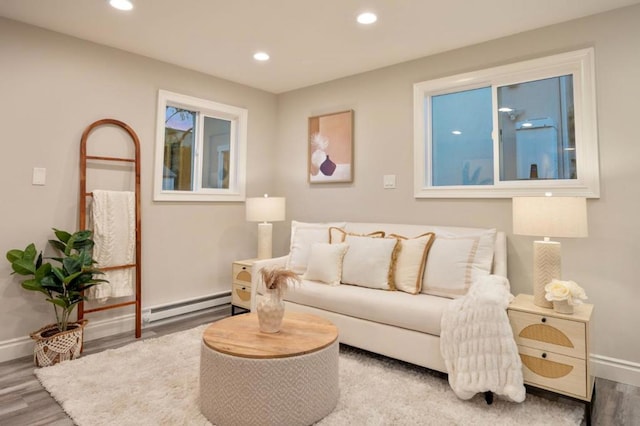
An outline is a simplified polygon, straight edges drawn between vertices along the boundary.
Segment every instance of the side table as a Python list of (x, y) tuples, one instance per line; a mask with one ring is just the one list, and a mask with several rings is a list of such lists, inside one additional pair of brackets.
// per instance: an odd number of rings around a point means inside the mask
[(257, 259), (235, 260), (232, 265), (232, 289), (231, 312), (232, 316), (236, 314), (236, 309), (240, 308), (242, 313), (250, 310), (251, 302), (251, 286), (252, 278), (251, 271), (252, 265)]
[(585, 403), (586, 421), (590, 426), (592, 403), (595, 396), (595, 381), (590, 371), (589, 355), (590, 351), (590, 327), (593, 305), (587, 304), (576, 306), (573, 314), (560, 314), (551, 309), (535, 306), (532, 295), (519, 294), (508, 308), (508, 315), (523, 365), (523, 375), (525, 384), (564, 395)]

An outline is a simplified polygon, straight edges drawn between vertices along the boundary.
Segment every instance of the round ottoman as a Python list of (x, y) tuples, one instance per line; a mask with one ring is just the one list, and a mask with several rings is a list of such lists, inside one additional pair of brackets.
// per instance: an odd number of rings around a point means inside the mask
[(236, 425), (309, 425), (320, 420), (334, 410), (339, 396), (338, 371), (338, 348), (337, 329), (330, 321), (310, 314), (292, 313), (286, 312), (280, 332), (271, 334), (259, 332), (257, 314), (247, 314), (226, 318), (210, 325), (203, 334), (200, 369), (200, 404), (202, 413), (216, 426)]

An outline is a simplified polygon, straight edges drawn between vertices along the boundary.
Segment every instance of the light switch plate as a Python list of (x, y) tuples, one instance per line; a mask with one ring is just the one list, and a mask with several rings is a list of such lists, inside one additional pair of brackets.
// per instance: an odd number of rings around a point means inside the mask
[(396, 188), (396, 175), (384, 175), (383, 178), (383, 187), (386, 189), (392, 189)]
[(35, 185), (45, 185), (46, 181), (46, 168), (41, 168), (35, 167), (33, 170), (32, 184)]

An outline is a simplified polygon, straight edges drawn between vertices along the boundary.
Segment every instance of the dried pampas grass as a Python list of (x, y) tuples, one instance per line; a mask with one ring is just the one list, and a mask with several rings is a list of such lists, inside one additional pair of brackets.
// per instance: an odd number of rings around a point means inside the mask
[(290, 270), (282, 268), (264, 268), (260, 270), (262, 279), (267, 289), (272, 291), (276, 291), (279, 297), (282, 297), (290, 285), (299, 284), (301, 280), (299, 276), (294, 272)]

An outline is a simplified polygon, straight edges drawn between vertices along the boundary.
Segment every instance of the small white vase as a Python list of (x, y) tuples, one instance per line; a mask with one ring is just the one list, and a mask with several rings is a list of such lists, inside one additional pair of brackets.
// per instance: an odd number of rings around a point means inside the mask
[(257, 311), (260, 331), (267, 333), (275, 333), (279, 332), (284, 314), (284, 310), (285, 306), (284, 302), (280, 296), (278, 291), (272, 290), (267, 290), (265, 297), (264, 296), (256, 306)]
[(573, 314), (574, 312), (574, 306), (569, 304), (567, 300), (563, 300), (561, 301), (553, 301), (553, 307), (554, 311), (559, 313), (566, 314)]

